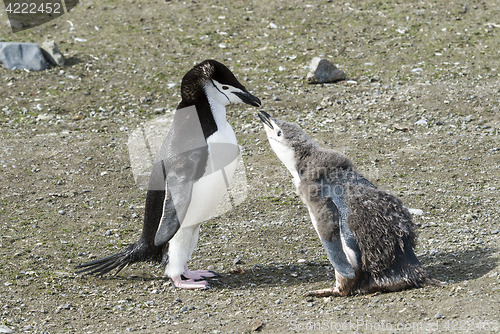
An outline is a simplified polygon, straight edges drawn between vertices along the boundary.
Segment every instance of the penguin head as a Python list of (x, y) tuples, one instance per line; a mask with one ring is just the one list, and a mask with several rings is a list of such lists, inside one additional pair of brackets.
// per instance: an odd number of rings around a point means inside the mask
[(307, 156), (310, 155), (317, 146), (297, 124), (274, 119), (267, 113), (263, 111), (259, 111), (259, 117), (263, 123), (271, 147), (278, 157), (295, 177), (298, 177), (297, 171), (299, 163)]
[(244, 103), (258, 107), (261, 105), (261, 101), (256, 97), (248, 92), (244, 86), (239, 82), (231, 71), (223, 64), (214, 60), (210, 59), (202, 62), (193, 67), (182, 79), (181, 90), (182, 99), (187, 102), (196, 101), (200, 94), (205, 94), (211, 101), (215, 101), (225, 106), (231, 103)]

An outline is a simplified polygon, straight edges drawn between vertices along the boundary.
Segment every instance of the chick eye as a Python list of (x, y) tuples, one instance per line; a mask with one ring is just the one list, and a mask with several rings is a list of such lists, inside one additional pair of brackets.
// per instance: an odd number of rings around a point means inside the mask
[(230, 88), (227, 86), (222, 86), (223, 91), (224, 90), (228, 90)]
[(279, 138), (282, 134), (282, 131), (280, 130), (278, 130), (277, 135)]

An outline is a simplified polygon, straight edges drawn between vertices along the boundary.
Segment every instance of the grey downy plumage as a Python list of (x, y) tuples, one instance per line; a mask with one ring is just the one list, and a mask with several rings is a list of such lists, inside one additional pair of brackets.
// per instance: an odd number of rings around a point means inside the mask
[(358, 290), (366, 293), (380, 291), (395, 291), (427, 285), (441, 286), (443, 283), (431, 277), (421, 264), (414, 253), (417, 237), (410, 213), (399, 199), (386, 191), (379, 189), (354, 169), (354, 164), (344, 155), (335, 151), (320, 148), (297, 124), (273, 119), (268, 113), (262, 112), (259, 115), (263, 123), (270, 144), (277, 155), (291, 173), (299, 196), (307, 206), (311, 219), (330, 261), (335, 268), (336, 282), (335, 288), (312, 291), (306, 295), (319, 296), (346, 296)]

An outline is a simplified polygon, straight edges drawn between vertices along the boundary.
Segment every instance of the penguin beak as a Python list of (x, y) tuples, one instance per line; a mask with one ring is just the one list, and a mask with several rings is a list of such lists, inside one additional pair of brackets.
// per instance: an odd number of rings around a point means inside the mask
[(259, 111), (259, 113), (258, 115), (260, 119), (265, 125), (271, 129), (273, 129), (274, 128), (271, 122), (271, 121), (273, 118), (267, 113), (263, 111)]
[(234, 92), (234, 94), (238, 96), (241, 100), (242, 102), (256, 107), (260, 107), (261, 105), (261, 101), (255, 96), (251, 94), (247, 91), (243, 91), (245, 92)]

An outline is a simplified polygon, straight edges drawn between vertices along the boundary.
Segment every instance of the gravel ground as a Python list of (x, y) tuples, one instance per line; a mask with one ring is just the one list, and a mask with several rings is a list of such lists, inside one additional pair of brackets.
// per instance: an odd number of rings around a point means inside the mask
[[(3, 24), (0, 40), (42, 43), (45, 38), (55, 39), (66, 58), (67, 66), (38, 72), (0, 70), (0, 327), (30, 333), (165, 333), (318, 332), (500, 332), (499, 204), (500, 148), (499, 134), (500, 10), (496, 1), (447, 2), (443, 1), (424, 2), (366, 1), (362, 3), (285, 1), (141, 1), (82, 1), (73, 11), (45, 25), (12, 35)], [(289, 176), (270, 149), (253, 107), (229, 106), (228, 116), (242, 148), (248, 191), (245, 203), (204, 224), (191, 266), (194, 270), (212, 267), (221, 274), (207, 291), (184, 291), (173, 288), (159, 266), (147, 263), (135, 264), (114, 277), (101, 278), (76, 276), (74, 266), (119, 250), (140, 236), (146, 192), (136, 185), (129, 158), (128, 135), (147, 122), (171, 113), (179, 101), (181, 76), (196, 62), (212, 57), (226, 64), (252, 93), (262, 99), (263, 109), (276, 117), (299, 123), (319, 144), (346, 153), (371, 181), (399, 196), (408, 207), (423, 210), (423, 215), (414, 216), (420, 237), (416, 252), (433, 277), (449, 283), (445, 288), (424, 288), (373, 296), (357, 295), (346, 298), (309, 299), (303, 293), (335, 284), (332, 270), (302, 202), (296, 196)], [(309, 63), (315, 55), (331, 60), (348, 75), (349, 82), (309, 86), (305, 81)]]

